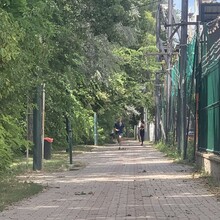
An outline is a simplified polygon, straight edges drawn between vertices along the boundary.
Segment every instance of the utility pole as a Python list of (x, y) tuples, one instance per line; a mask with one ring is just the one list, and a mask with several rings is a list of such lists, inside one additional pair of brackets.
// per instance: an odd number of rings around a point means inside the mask
[(170, 26), (168, 27), (167, 42), (167, 81), (167, 85), (166, 89), (167, 89), (166, 93), (167, 98), (166, 107), (166, 120), (165, 131), (167, 137), (171, 127), (171, 89), (171, 70), (172, 54), (173, 50), (172, 52), (172, 32), (173, 26), (172, 28), (173, 20), (173, 0), (168, 0), (168, 22)]
[[(160, 73), (156, 72), (155, 85), (155, 102), (156, 106), (155, 121), (155, 142), (159, 141), (161, 137), (160, 126), (160, 121), (161, 119), (160, 114), (161, 116), (160, 108), (161, 104), (160, 106), (159, 89), (159, 82), (160, 82), (159, 78), (159, 74)], [(156, 21), (156, 33), (157, 47), (160, 48), (160, 32), (161, 28), (160, 21), (160, 2), (159, 0), (158, 5)], [(160, 55), (158, 55), (158, 63), (160, 60)]]
[(186, 148), (187, 144), (186, 135), (186, 79), (187, 79), (186, 75), (186, 71), (187, 51), (187, 32), (188, 12), (188, 0), (182, 0), (182, 2), (181, 23), (185, 23), (181, 26), (181, 30), (180, 49), (181, 47), (180, 56), (180, 110), (178, 114), (179, 114), (180, 118), (180, 125), (179, 123), (180, 129), (180, 140), (178, 144), (181, 151), (182, 159), (186, 159)]

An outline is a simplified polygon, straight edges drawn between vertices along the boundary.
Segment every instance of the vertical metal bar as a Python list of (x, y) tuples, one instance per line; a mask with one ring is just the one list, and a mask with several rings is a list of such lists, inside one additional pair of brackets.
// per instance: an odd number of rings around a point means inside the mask
[(67, 150), (69, 150), (66, 152), (69, 152), (69, 161), (71, 165), (72, 163), (72, 133), (71, 122), (67, 114), (65, 115), (66, 123), (66, 128), (67, 138), (68, 146)]
[[(156, 73), (155, 84), (155, 102), (156, 106), (155, 123), (155, 142), (157, 142), (159, 141), (161, 137), (160, 133), (160, 113), (161, 115), (160, 108), (159, 90), (159, 73)], [(157, 47), (160, 48), (160, 32), (161, 28), (160, 21), (161, 21), (160, 16), (160, 5), (161, 1), (158, 2), (158, 7), (156, 17), (156, 33)], [(158, 54), (158, 61), (160, 61), (160, 57)]]
[[(30, 113), (29, 104), (29, 99), (27, 96), (27, 110), (26, 115), (27, 129), (27, 140), (31, 140), (29, 138), (29, 111)], [(29, 162), (29, 142), (26, 147), (26, 167), (28, 170)], [(33, 130), (34, 129), (32, 129), (31, 134)]]
[(198, 151), (199, 130), (199, 123), (198, 125), (199, 119), (199, 89), (200, 79), (200, 75), (199, 71), (201, 71), (201, 68), (200, 70), (199, 65), (201, 61), (201, 55), (200, 57), (201, 52), (200, 37), (199, 24), (197, 24), (197, 42), (196, 40), (197, 53), (195, 54), (196, 56), (196, 69), (195, 67), (196, 74), (195, 79), (196, 77), (195, 88), (195, 116), (196, 116), (195, 120), (195, 124), (194, 141), (194, 154), (195, 156), (197, 149)]
[(148, 115), (148, 111), (146, 107), (144, 107), (144, 114), (145, 128), (145, 140), (148, 141), (149, 141), (149, 130)]
[(42, 87), (42, 158), (44, 158), (44, 134), (45, 118), (45, 85), (43, 82)]
[[(180, 130), (181, 128), (180, 137), (180, 146), (182, 159), (186, 159), (186, 111), (186, 71), (187, 51), (187, 25), (182, 25), (181, 28), (181, 34), (180, 45), (181, 49), (180, 54), (180, 93), (181, 99), (180, 106), (181, 110), (179, 114), (180, 114)], [(186, 24), (187, 24), (188, 18), (188, 0), (182, 0), (182, 6), (181, 21)]]
[(167, 43), (168, 49), (167, 47), (168, 52), (167, 59), (167, 85), (166, 90), (167, 88), (166, 95), (167, 99), (166, 106), (166, 119), (165, 132), (167, 137), (170, 130), (171, 120), (171, 112), (170, 114), (171, 106), (171, 69), (172, 51), (172, 41), (171, 37), (172, 33), (173, 13), (173, 0), (169, 0), (168, 3), (168, 22), (170, 25), (168, 28), (168, 32), (167, 39), (168, 39)]
[(41, 170), (42, 168), (42, 139), (41, 141), (42, 136), (41, 131), (42, 133), (42, 119), (41, 110), (42, 104), (41, 106), (42, 100), (41, 91), (41, 86), (38, 86), (35, 93), (34, 102), (36, 105), (36, 106), (33, 111), (33, 140), (34, 144), (33, 153), (33, 170)]
[(180, 85), (178, 85), (177, 103), (177, 112), (176, 131), (177, 132), (176, 136), (176, 140), (178, 144), (177, 148), (179, 155), (181, 152), (181, 143), (180, 145), (181, 137), (180, 139), (181, 133), (181, 126), (180, 128), (181, 124), (181, 97), (180, 93), (181, 93), (180, 89)]
[(95, 111), (94, 116), (94, 144), (96, 147), (97, 143), (97, 114)]
[(72, 155), (72, 128), (70, 119), (68, 119), (68, 130), (69, 144), (69, 154), (70, 164), (73, 164)]
[(161, 137), (160, 136), (160, 117), (161, 119), (160, 114), (160, 106), (159, 91), (159, 73), (156, 73), (155, 86), (155, 96), (156, 110), (155, 125), (155, 142), (158, 142), (159, 141)]

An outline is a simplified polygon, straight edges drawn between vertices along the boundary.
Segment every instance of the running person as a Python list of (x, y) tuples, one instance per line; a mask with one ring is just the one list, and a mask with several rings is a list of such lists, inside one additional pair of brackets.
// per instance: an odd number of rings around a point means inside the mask
[[(124, 125), (121, 118), (119, 118), (119, 120), (115, 123), (114, 128), (114, 129), (116, 133), (117, 140), (119, 145), (121, 145), (121, 140), (123, 135)], [(120, 150), (120, 147), (119, 148)]]

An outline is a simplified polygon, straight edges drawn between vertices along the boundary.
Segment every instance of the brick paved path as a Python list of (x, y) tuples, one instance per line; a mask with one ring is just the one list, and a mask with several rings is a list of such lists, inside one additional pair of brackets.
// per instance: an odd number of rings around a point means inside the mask
[(134, 219), (138, 220), (149, 219), (179, 219), (183, 220), (188, 219), (194, 219), (209, 220), (220, 219), (220, 205), (215, 197), (208, 192), (198, 180), (192, 179), (191, 168), (187, 166), (176, 164), (169, 160), (150, 146), (139, 146), (137, 142), (133, 141), (127, 141), (124, 146), (127, 150), (118, 150), (117, 146), (100, 147), (94, 151), (78, 156), (74, 160), (85, 162), (88, 165), (83, 169), (61, 173), (51, 174), (47, 176), (37, 175), (37, 180), (49, 186), (48, 190), (34, 197), (17, 204), (0, 214), (0, 220), (76, 220), (84, 219), (93, 220), (115, 220)]

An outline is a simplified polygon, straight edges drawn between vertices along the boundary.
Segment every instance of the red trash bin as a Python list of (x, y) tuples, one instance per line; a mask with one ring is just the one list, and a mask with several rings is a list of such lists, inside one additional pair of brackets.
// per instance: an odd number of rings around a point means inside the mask
[(52, 147), (53, 138), (45, 137), (44, 140), (44, 159), (48, 159), (47, 160), (51, 159), (51, 155)]

